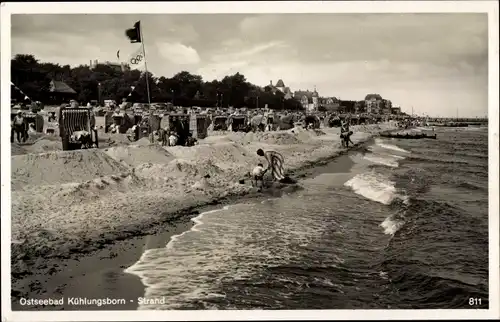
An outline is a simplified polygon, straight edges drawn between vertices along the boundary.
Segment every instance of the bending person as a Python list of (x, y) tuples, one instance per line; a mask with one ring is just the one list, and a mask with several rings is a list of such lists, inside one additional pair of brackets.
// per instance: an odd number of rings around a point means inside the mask
[(348, 148), (350, 142), (353, 146), (354, 144), (350, 138), (353, 133), (354, 132), (350, 131), (349, 124), (347, 121), (342, 121), (341, 124), (341, 132), (340, 136), (342, 144), (342, 146)]
[(283, 156), (279, 153), (275, 151), (265, 151), (265, 153), (262, 149), (258, 149), (256, 154), (262, 157), (265, 157), (267, 162), (268, 162), (267, 170), (265, 171), (271, 170), (272, 175), (274, 180), (277, 181), (283, 180), (285, 178), (284, 173), (284, 160)]

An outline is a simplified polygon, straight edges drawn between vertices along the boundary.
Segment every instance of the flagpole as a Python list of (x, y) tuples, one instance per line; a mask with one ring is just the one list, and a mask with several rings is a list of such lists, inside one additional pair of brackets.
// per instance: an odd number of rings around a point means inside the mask
[(145, 48), (143, 35), (142, 28), (143, 27), (141, 23), (140, 30), (141, 42), (143, 50), (144, 56), (144, 60), (146, 75), (146, 86), (147, 92), (148, 102), (149, 106), (151, 104), (150, 95), (148, 73), (147, 63), (146, 54)]

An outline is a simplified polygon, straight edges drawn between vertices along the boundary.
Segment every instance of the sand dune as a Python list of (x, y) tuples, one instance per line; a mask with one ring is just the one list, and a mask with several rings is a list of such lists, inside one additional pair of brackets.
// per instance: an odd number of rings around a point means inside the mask
[(39, 186), (72, 182), (77, 182), (88, 179), (128, 171), (128, 168), (120, 164), (105, 154), (100, 150), (76, 150), (78, 151), (50, 152), (35, 154), (29, 154), (12, 156), (11, 161), (11, 175), (12, 189), (17, 190), (21, 189), (26, 185), (34, 185)]

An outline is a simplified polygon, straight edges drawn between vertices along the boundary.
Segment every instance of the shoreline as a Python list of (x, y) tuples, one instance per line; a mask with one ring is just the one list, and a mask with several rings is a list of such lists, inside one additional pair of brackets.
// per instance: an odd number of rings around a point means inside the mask
[[(130, 265), (137, 261), (142, 252), (138, 250), (134, 240), (157, 234), (163, 235), (167, 230), (177, 235), (179, 225), (186, 228), (191, 226), (190, 218), (199, 213), (201, 209), (212, 209), (238, 201), (247, 200), (258, 197), (262, 195), (251, 189), (240, 189), (228, 194), (228, 187), (226, 194), (203, 196), (199, 199), (195, 196), (191, 196), (190, 200), (184, 200), (184, 203), (177, 204), (178, 208), (173, 211), (162, 211), (154, 217), (145, 219), (137, 225), (132, 224), (124, 229), (118, 234), (102, 235), (93, 241), (89, 247), (82, 247), (74, 249), (67, 247), (67, 251), (60, 254), (62, 256), (27, 256), (27, 263), (21, 259), (22, 266), (20, 270), (18, 265), (20, 261), (15, 262), (15, 257), (11, 258), (13, 262), (12, 277), (12, 296), (13, 302), (23, 296), (35, 296), (44, 294), (42, 285), (54, 275), (58, 275), (69, 267), (73, 267), (70, 271), (82, 270), (77, 263), (88, 256), (102, 253), (101, 258), (114, 258), (118, 245), (122, 243), (133, 250), (129, 250), (127, 255), (115, 260), (121, 260), (125, 263), (119, 266)], [(292, 176), (299, 178), (307, 176), (307, 171), (328, 163), (352, 150), (361, 148), (364, 144), (384, 130), (379, 129), (369, 133), (363, 133), (360, 138), (355, 141), (355, 145), (348, 150), (338, 149), (320, 157), (302, 160), (294, 167), (290, 166), (288, 173)], [(130, 264), (132, 252), (138, 252), (138, 256)], [(126, 289), (125, 293), (133, 293)], [(184, 199), (188, 196), (184, 195)]]
[[(64, 268), (48, 277), (41, 273), (28, 277), (27, 280), (34, 280), (42, 277), (45, 279), (38, 291), (51, 289), (55, 291), (43, 291), (36, 296), (30, 296), (30, 298), (43, 299), (56, 299), (65, 298), (64, 305), (43, 307), (39, 306), (20, 306), (18, 299), (11, 298), (12, 309), (16, 311), (35, 310), (43, 309), (49, 311), (72, 310), (138, 310), (137, 298), (144, 297), (145, 288), (139, 276), (125, 272), (126, 268), (131, 266), (138, 261), (143, 252), (148, 249), (165, 247), (172, 237), (190, 230), (194, 224), (191, 219), (202, 213), (221, 209), (225, 206), (237, 203), (256, 202), (271, 196), (273, 192), (264, 193), (252, 193), (241, 197), (233, 196), (227, 198), (218, 204), (201, 206), (192, 210), (171, 223), (158, 228), (159, 232), (150, 235), (136, 236), (107, 245), (102, 249), (93, 253), (81, 255), (79, 259), (53, 260)], [(332, 156), (311, 163), (300, 169), (295, 169), (292, 174), (297, 179), (311, 178), (329, 171), (333, 166), (336, 172), (349, 172), (352, 166), (348, 158), (348, 154), (362, 150), (373, 141), (372, 137)], [(124, 299), (126, 304), (120, 305), (100, 307), (96, 305), (75, 306), (68, 303), (68, 298), (107, 299)]]

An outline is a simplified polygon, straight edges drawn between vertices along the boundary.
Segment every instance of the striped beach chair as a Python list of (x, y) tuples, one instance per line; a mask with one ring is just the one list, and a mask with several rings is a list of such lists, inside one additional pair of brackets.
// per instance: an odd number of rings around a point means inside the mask
[(90, 133), (92, 138), (92, 143), (98, 146), (98, 138), (97, 131), (95, 128), (95, 119), (93, 116), (91, 109), (85, 108), (71, 108), (61, 107), (59, 113), (59, 132), (62, 139), (63, 150), (81, 149), (81, 142), (76, 142), (71, 140), (71, 136), (75, 131), (84, 130)]

